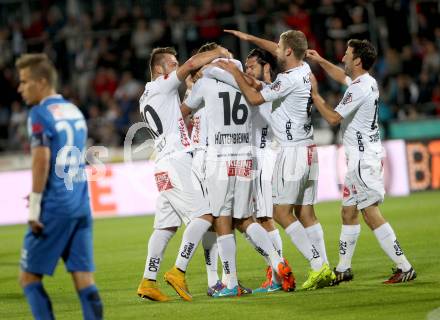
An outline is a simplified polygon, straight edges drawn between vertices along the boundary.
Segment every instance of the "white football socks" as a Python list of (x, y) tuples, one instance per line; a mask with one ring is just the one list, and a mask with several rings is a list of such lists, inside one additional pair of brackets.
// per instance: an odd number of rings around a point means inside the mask
[(203, 236), (202, 241), (204, 252), (206, 269), (207, 273), (208, 286), (211, 287), (215, 285), (219, 279), (218, 274), (217, 266), (218, 262), (218, 252), (217, 237), (216, 233), (211, 231), (207, 231)]
[(275, 230), (268, 232), (268, 233), (273, 245), (278, 253), (280, 257), (283, 257), (282, 244), (282, 240), (278, 229), (275, 229)]
[(351, 263), (354, 253), (356, 245), (358, 239), (360, 234), (361, 228), (360, 224), (355, 225), (342, 225), (341, 230), (339, 245), (339, 261), (335, 271), (343, 272), (349, 268), (351, 268)]
[(285, 229), (286, 233), (290, 236), (292, 242), (303, 255), (310, 263), (311, 268), (315, 271), (319, 270), (323, 266), (323, 261), (318, 251), (311, 243), (303, 226), (299, 221), (296, 221), (291, 224)]
[(195, 218), (189, 223), (184, 232), (183, 235), (180, 248), (178, 254), (175, 264), (176, 267), (182, 271), (186, 271), (188, 264), (192, 257), (197, 247), (206, 231), (211, 227), (211, 223), (203, 219), (199, 218)]
[(238, 284), (236, 268), (236, 246), (235, 239), (233, 234), (228, 234), (226, 235), (218, 236), (217, 240), (218, 246), (219, 255), (221, 260), (225, 276), (225, 284), (228, 289), (234, 289)]
[(159, 271), (164, 252), (170, 239), (172, 238), (175, 233), (167, 230), (162, 230), (158, 229), (154, 230), (149, 239), (147, 257), (144, 272), (143, 278), (152, 280), (156, 280), (158, 271)]
[(320, 223), (318, 223), (306, 228), (305, 229), (305, 230), (309, 239), (312, 244), (319, 252), (323, 261), (328, 264), (328, 260), (326, 252), (324, 237), (324, 235), (322, 227)]
[(389, 223), (385, 223), (373, 231), (380, 244), (382, 248), (385, 252), (396, 265), (400, 269), (404, 272), (409, 271), (411, 267), (411, 265), (408, 261), (403, 252), (392, 228)]
[(248, 242), (263, 258), (268, 266), (271, 266), (271, 263), (269, 257), (257, 246), (246, 232), (241, 233)]
[(275, 272), (277, 272), (279, 263), (283, 262), (282, 258), (279, 255), (277, 251), (273, 245), (268, 233), (260, 224), (254, 222), (249, 225), (246, 230), (246, 234), (249, 236), (256, 247), (258, 252), (259, 252), (264, 256), (268, 257), (272, 267)]

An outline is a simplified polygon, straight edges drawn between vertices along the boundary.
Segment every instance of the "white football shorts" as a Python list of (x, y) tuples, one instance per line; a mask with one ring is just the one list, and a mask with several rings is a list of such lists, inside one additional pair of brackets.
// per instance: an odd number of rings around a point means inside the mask
[(264, 149), (257, 150), (256, 165), (256, 169), (254, 179), (254, 191), (255, 217), (259, 218), (268, 217), (272, 219), (273, 215), (272, 182), (274, 169), (277, 156), (277, 152), (271, 148), (268, 147)]
[(210, 205), (214, 217), (225, 216), (231, 216), (237, 219), (244, 219), (250, 217), (253, 211), (252, 200), (252, 185), (253, 159), (245, 160), (230, 160), (218, 161), (206, 160), (206, 183)]
[(179, 227), (182, 223), (187, 224), (190, 220), (205, 214), (211, 213), (206, 192), (198, 181), (192, 168), (192, 156), (188, 153), (176, 153), (157, 161), (155, 169), (155, 176), (156, 182), (159, 192), (159, 196), (156, 203), (156, 209), (154, 225), (154, 229), (161, 229), (171, 227)]
[(351, 206), (356, 205), (359, 210), (366, 208), (376, 203), (383, 203), (385, 192), (383, 176), (383, 165), (382, 158), (368, 158), (359, 160), (354, 165), (348, 168), (344, 183), (342, 206)]
[(273, 177), (273, 203), (282, 205), (286, 204), (303, 205), (312, 205), (316, 203), (317, 193), (317, 186), (319, 173), (317, 149), (315, 144), (306, 146), (282, 147), (277, 157)]

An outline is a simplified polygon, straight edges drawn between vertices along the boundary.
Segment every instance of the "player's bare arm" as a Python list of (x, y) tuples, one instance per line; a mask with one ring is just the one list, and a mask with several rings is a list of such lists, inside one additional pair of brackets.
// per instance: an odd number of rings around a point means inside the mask
[(316, 50), (308, 49), (306, 52), (306, 58), (317, 63), (325, 70), (328, 75), (336, 81), (344, 85), (346, 85), (346, 75), (344, 69), (341, 68), (320, 56), (318, 52)]
[(37, 234), (41, 232), (44, 227), (42, 223), (39, 220), (41, 208), (41, 202), (42, 194), (45, 188), (47, 181), (49, 173), (50, 163), (50, 148), (43, 146), (39, 146), (32, 149), (32, 193), (30, 194), (29, 205), (29, 223), (31, 227), (33, 232)]
[(220, 46), (215, 49), (210, 51), (199, 53), (193, 56), (189, 59), (181, 66), (177, 70), (177, 76), (180, 81), (185, 80), (192, 70), (196, 70), (209, 63), (215, 59), (223, 57), (227, 59), (230, 55), (228, 50)]
[(231, 30), (225, 29), (224, 32), (229, 33), (237, 37), (242, 40), (251, 42), (258, 46), (259, 47), (269, 52), (274, 56), (276, 56), (276, 50), (278, 46), (279, 45), (275, 42), (271, 41), (251, 35), (237, 30)]
[(339, 124), (342, 120), (342, 116), (331, 108), (320, 95), (318, 91), (318, 84), (316, 79), (314, 75), (312, 73), (310, 77), (312, 86), (312, 90), (311, 94), (312, 94), (313, 103), (318, 110), (321, 115), (330, 125), (335, 126)]
[(241, 72), (234, 63), (225, 61), (219, 61), (218, 66), (227, 71), (231, 73), (234, 77), (239, 87), (241, 92), (249, 104), (253, 106), (258, 106), (265, 102), (264, 98), (263, 98), (262, 94), (253, 87), (249, 85), (245, 77), (244, 73)]

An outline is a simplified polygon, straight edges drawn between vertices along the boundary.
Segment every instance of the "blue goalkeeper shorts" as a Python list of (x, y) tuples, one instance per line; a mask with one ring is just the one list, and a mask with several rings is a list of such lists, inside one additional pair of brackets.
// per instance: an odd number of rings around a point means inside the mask
[(95, 270), (93, 258), (93, 242), (92, 227), (93, 223), (90, 211), (87, 215), (75, 218), (61, 217), (55, 217), (52, 215), (42, 215), (40, 219), (44, 226), (42, 233), (36, 236), (29, 228), (25, 236), (20, 262), (21, 270), (35, 274), (53, 275), (55, 269), (60, 257), (64, 260), (65, 265), (68, 272), (91, 272)]

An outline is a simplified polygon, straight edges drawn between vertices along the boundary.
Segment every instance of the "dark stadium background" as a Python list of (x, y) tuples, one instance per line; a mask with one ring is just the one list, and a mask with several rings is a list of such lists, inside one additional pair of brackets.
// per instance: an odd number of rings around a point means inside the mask
[[(221, 32), (225, 28), (236, 29), (277, 41), (278, 34), (287, 29), (299, 29), (307, 35), (310, 47), (314, 48), (331, 61), (340, 61), (344, 53), (346, 40), (350, 38), (369, 38), (379, 50), (379, 58), (373, 72), (381, 87), (380, 120), (382, 124), (382, 138), (424, 138), (423, 130), (428, 130), (423, 121), (429, 120), (430, 128), (425, 137), (440, 137), (440, 1), (388, 1), (289, 0), (155, 1), (81, 1), (77, 0), (55, 1), (27, 1), (1, 0), (0, 6), (0, 152), (29, 152), (26, 130), (27, 109), (17, 93), (17, 75), (14, 69), (14, 60), (23, 52), (46, 52), (55, 62), (60, 74), (59, 92), (80, 106), (87, 118), (91, 145), (121, 146), (128, 127), (139, 119), (137, 102), (144, 84), (148, 77), (147, 62), (151, 48), (158, 46), (176, 46), (181, 62), (202, 44), (214, 40), (229, 49), (242, 60), (250, 48), (247, 44)], [(320, 68), (313, 66), (328, 101), (334, 105), (339, 101), (342, 88), (334, 82), (328, 80)], [(337, 142), (336, 130), (330, 128), (315, 112), (314, 123), (319, 132), (318, 142), (325, 143)], [(406, 137), (408, 127), (399, 128), (399, 123), (408, 124), (419, 133), (414, 137)]]

